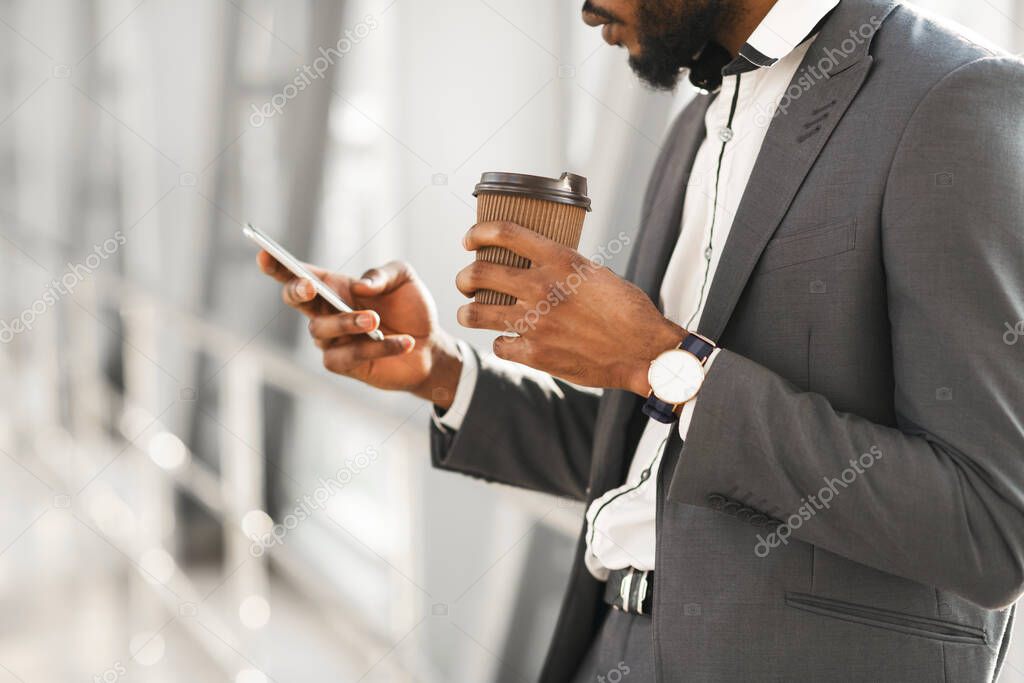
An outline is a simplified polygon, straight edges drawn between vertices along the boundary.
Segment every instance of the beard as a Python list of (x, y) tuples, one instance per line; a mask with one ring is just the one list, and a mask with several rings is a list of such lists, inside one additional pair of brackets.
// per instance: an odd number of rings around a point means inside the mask
[(629, 58), (629, 65), (639, 78), (656, 90), (673, 90), (678, 83), (682, 70), (691, 68), (699, 55), (711, 41), (718, 28), (736, 14), (736, 0), (639, 0), (637, 15), (637, 30), (641, 51), (641, 55)]

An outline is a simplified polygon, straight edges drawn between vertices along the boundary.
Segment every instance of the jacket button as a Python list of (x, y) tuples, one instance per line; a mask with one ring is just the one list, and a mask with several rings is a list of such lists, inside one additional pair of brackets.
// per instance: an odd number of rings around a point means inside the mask
[(718, 510), (722, 509), (722, 508), (725, 503), (726, 499), (722, 495), (718, 494), (712, 494), (708, 496), (708, 501), (712, 509)]
[(737, 512), (736, 517), (742, 521), (748, 521), (756, 512), (750, 508), (744, 507)]
[(724, 506), (723, 511), (728, 514), (736, 516), (741, 508), (740, 504), (735, 502), (729, 502)]

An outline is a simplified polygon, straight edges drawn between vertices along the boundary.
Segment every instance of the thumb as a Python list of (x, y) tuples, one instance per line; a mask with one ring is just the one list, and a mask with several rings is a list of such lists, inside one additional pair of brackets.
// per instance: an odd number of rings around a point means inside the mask
[(382, 266), (370, 269), (363, 274), (360, 279), (354, 280), (350, 285), (354, 294), (365, 296), (378, 296), (392, 292), (408, 282), (414, 277), (413, 269), (406, 263), (395, 260)]

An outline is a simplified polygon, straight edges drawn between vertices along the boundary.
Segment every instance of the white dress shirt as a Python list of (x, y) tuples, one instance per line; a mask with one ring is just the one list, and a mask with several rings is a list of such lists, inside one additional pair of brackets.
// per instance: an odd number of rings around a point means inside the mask
[[(662, 310), (669, 319), (687, 329), (696, 330), (736, 212), (764, 140), (772, 113), (781, 101), (810, 44), (809, 33), (840, 0), (779, 0), (747, 41), (751, 55), (774, 62), (772, 66), (725, 77), (716, 99), (711, 103), (705, 117), (707, 136), (699, 148), (686, 189), (681, 232), (666, 271), (660, 292)], [(635, 451), (625, 483), (596, 499), (586, 511), (587, 550), (585, 560), (590, 573), (600, 580), (606, 580), (610, 570), (632, 567), (642, 570), (655, 569), (656, 482), (663, 448), (673, 428), (685, 439), (698, 397), (684, 406), (677, 426), (648, 420)], [(435, 419), (441, 428), (458, 430), (469, 405), (475, 385), (477, 367), (474, 355), (462, 346), (463, 369), (453, 403), (445, 415)], [(716, 352), (705, 366), (710, 373)]]

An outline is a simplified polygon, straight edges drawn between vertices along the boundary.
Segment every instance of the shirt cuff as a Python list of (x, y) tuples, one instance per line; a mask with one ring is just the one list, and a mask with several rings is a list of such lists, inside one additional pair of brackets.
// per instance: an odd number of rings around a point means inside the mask
[(478, 361), (474, 352), (464, 341), (458, 339), (457, 344), (462, 363), (459, 381), (450, 407), (441, 415), (437, 406), (433, 407), (432, 418), (436, 427), (443, 431), (457, 431), (461, 426), (467, 412), (475, 389), (478, 370)]
[[(696, 405), (699, 398), (699, 394), (684, 405), (680, 414), (678, 425), (680, 437), (685, 442)], [(715, 348), (708, 358), (704, 366), (705, 376), (709, 373), (714, 362), (721, 350), (720, 348)]]

